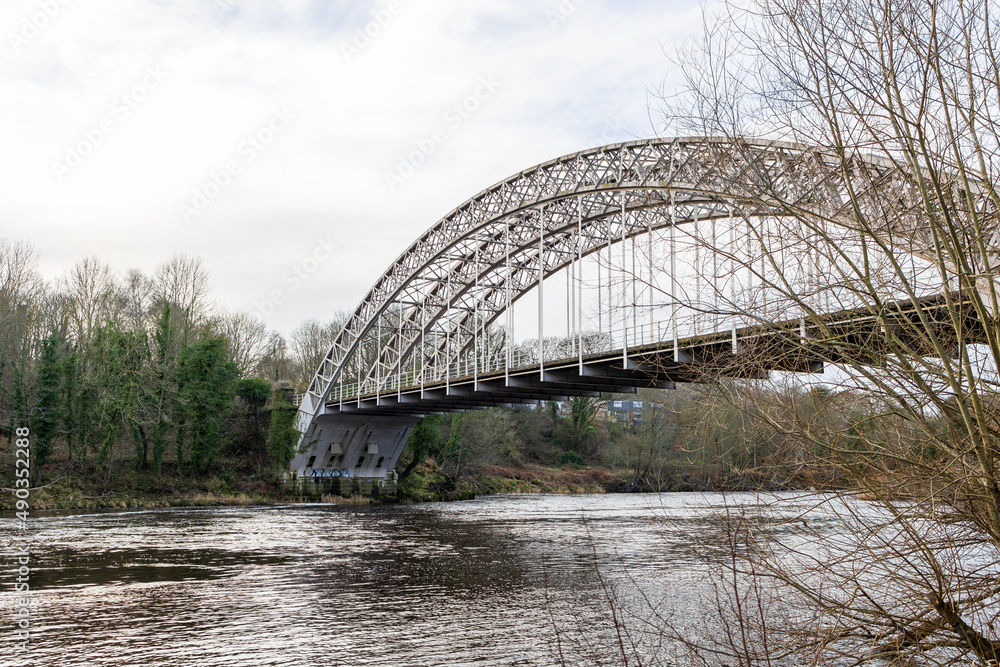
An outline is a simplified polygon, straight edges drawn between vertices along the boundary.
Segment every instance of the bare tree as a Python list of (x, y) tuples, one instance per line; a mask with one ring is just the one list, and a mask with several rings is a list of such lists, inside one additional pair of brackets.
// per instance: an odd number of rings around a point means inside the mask
[(295, 365), (295, 378), (308, 382), (319, 367), (331, 344), (336, 338), (348, 317), (348, 312), (338, 312), (330, 321), (323, 323), (314, 319), (308, 320), (301, 324), (291, 335), (290, 347)]
[(162, 303), (171, 305), (172, 317), (179, 318), (176, 329), (182, 333), (181, 340), (185, 339), (189, 331), (204, 324), (211, 313), (213, 306), (207, 271), (202, 267), (200, 259), (176, 254), (171, 260), (158, 266), (153, 275), (153, 289), (156, 300)]
[(216, 317), (213, 322), (213, 327), (229, 341), (229, 348), (230, 358), (238, 364), (242, 378), (256, 375), (268, 351), (269, 333), (264, 322), (254, 315), (244, 312), (232, 312)]
[(137, 269), (132, 269), (126, 273), (118, 294), (117, 305), (120, 321), (129, 329), (136, 331), (144, 331), (151, 332), (155, 321), (153, 315), (155, 303), (153, 283), (152, 279)]
[(119, 289), (114, 275), (109, 265), (96, 257), (92, 256), (79, 260), (72, 266), (59, 284), (60, 291), (66, 297), (69, 317), (70, 333), (73, 340), (85, 346), (90, 341), (96, 328), (117, 317), (115, 310)]
[[(707, 283), (736, 280), (742, 288), (739, 299), (717, 290), (707, 310), (761, 334), (719, 365), (751, 379), (768, 363), (807, 358), (841, 370), (823, 378), (846, 402), (824, 404), (807, 390), (785, 391), (795, 382), (787, 376), (743, 381), (732, 402), (809, 455), (806, 465), (831, 467), (853, 492), (838, 498), (823, 494), (779, 539), (751, 519), (728, 523), (733, 558), (722, 579), (734, 583), (716, 599), (719, 632), (691, 649), (701, 664), (770, 664), (782, 657), (800, 664), (996, 664), (1000, 659), (1000, 591), (995, 583), (1000, 566), (1000, 416), (996, 368), (1000, 353), (1000, 295), (997, 288), (1000, 72), (991, 2), (761, 0), (744, 9), (730, 4), (708, 19), (703, 42), (677, 55), (685, 86), (663, 100), (664, 121), (673, 131), (727, 137), (729, 149), (717, 159), (741, 161), (749, 173), (727, 192), (744, 245), (720, 251), (728, 275), (699, 268)], [(811, 158), (792, 164), (778, 180), (749, 139), (779, 139), (817, 147)], [(844, 198), (832, 204), (821, 191), (836, 180)], [(815, 515), (839, 525), (837, 533), (814, 524)], [(818, 184), (808, 196), (802, 184)]]
[(258, 372), (261, 376), (275, 383), (282, 381), (291, 381), (293, 372), (293, 364), (287, 353), (287, 344), (284, 338), (280, 333), (272, 331), (268, 336)]
[(0, 239), (0, 428), (7, 430), (15, 419), (26, 417), (28, 407), (25, 393), (31, 360), (35, 352), (35, 343), (39, 337), (40, 305), (45, 296), (46, 288), (37, 267), (38, 260), (34, 248), (25, 242)]
[(38, 263), (37, 254), (34, 248), (26, 242), (0, 238), (0, 292), (5, 308), (18, 299), (30, 298), (41, 292), (43, 288), (43, 281), (38, 271)]

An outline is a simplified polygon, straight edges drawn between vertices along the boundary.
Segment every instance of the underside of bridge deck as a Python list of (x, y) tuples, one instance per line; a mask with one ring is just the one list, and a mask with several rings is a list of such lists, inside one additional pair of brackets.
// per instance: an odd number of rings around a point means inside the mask
[[(354, 477), (383, 478), (392, 471), (414, 425), (424, 415), (567, 400), (574, 397), (598, 397), (610, 393), (633, 393), (639, 388), (673, 388), (679, 383), (697, 383), (719, 378), (767, 378), (771, 372), (821, 373), (826, 364), (844, 362), (877, 364), (887, 352), (879, 342), (885, 340), (884, 323), (890, 321), (895, 339), (905, 338), (907, 327), (917, 327), (918, 313), (928, 321), (942, 320), (942, 335), (950, 330), (941, 297), (922, 301), (919, 311), (906, 302), (891, 304), (892, 317), (857, 311), (846, 311), (829, 315), (808, 325), (802, 319), (771, 323), (680, 341), (676, 347), (665, 343), (545, 363), (541, 368), (502, 369), (489, 373), (451, 377), (421, 386), (402, 387), (388, 394), (374, 393), (326, 403), (324, 413), (318, 416), (313, 434), (293, 463), (292, 470), (301, 476), (323, 471)], [(820, 345), (810, 345), (810, 339), (820, 328), (825, 333)], [(971, 318), (967, 324), (973, 341), (980, 324)], [(925, 356), (933, 356), (932, 350), (912, 350)], [(922, 338), (915, 333), (914, 342)]]

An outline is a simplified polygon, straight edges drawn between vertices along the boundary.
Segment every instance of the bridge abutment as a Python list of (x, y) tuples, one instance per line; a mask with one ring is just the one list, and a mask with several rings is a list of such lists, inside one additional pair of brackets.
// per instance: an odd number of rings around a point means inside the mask
[(392, 472), (412, 429), (418, 420), (415, 416), (359, 416), (336, 414), (318, 416), (303, 439), (303, 448), (292, 461), (291, 470), (297, 479), (317, 478), (322, 479), (385, 480)]

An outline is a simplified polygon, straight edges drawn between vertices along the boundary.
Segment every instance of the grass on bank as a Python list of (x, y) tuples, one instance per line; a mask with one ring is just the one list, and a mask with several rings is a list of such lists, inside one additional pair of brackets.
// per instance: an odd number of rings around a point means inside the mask
[[(94, 458), (69, 460), (64, 456), (53, 459), (43, 470), (41, 487), (30, 491), (31, 510), (264, 505), (287, 502), (326, 502), (342, 504), (368, 504), (372, 502), (426, 502), (464, 500), (483, 495), (526, 493), (581, 494), (619, 492), (692, 491), (745, 490), (751, 488), (785, 488), (743, 476), (724, 475), (719, 468), (685, 464), (680, 460), (657, 471), (656, 475), (584, 465), (568, 460), (560, 465), (529, 463), (502, 465), (471, 464), (458, 479), (446, 473), (432, 457), (418, 465), (400, 485), (397, 494), (375, 498), (324, 496), (303, 496), (285, 488), (275, 475), (258, 475), (252, 466), (238, 458), (220, 458), (205, 475), (195, 475), (187, 471), (178, 472), (175, 461), (165, 461), (160, 475), (152, 469), (138, 471), (134, 460), (121, 455), (109, 465)], [(0, 452), (0, 487), (10, 489), (0, 494), (0, 510), (14, 510), (16, 501), (13, 491), (15, 463), (12, 450), (4, 447)]]

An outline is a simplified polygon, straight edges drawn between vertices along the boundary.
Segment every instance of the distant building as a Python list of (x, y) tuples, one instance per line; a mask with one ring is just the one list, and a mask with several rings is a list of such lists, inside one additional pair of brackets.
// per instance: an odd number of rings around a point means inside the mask
[(643, 412), (646, 406), (642, 400), (630, 400), (626, 399), (609, 401), (606, 406), (607, 418), (609, 420), (627, 424), (633, 428), (641, 424)]

